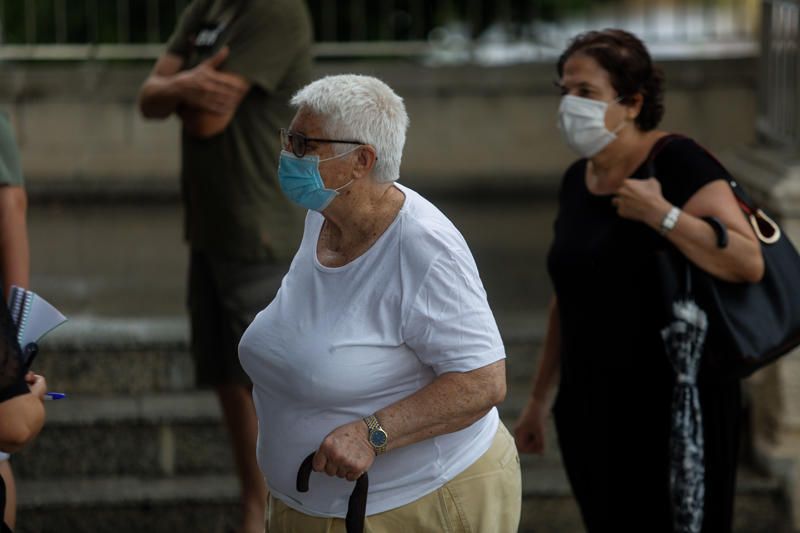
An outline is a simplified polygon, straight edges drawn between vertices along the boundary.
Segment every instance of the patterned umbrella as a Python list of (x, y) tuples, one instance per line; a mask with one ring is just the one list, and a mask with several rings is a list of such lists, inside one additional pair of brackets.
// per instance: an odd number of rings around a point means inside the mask
[(673, 320), (661, 333), (667, 353), (676, 375), (676, 383), (673, 391), (672, 414), (670, 482), (673, 516), (673, 528), (676, 533), (698, 533), (702, 530), (704, 499), (704, 450), (702, 416), (697, 385), (697, 376), (708, 324), (706, 313), (691, 299), (679, 299), (672, 303)]

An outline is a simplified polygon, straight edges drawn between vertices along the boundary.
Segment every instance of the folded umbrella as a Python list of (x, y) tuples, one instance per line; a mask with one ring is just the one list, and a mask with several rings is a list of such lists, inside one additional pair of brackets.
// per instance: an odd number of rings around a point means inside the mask
[(670, 483), (673, 517), (673, 528), (676, 533), (700, 533), (702, 527), (705, 490), (704, 483), (704, 449), (702, 415), (697, 384), (697, 377), (708, 326), (707, 315), (693, 300), (684, 296), (672, 302), (672, 322), (661, 331), (667, 354), (677, 377), (673, 392), (672, 411)]

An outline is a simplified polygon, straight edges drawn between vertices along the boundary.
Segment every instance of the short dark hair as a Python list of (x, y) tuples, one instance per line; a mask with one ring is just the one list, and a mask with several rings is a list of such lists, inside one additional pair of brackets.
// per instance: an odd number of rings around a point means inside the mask
[(653, 64), (651, 57), (642, 41), (631, 33), (617, 29), (605, 29), (601, 31), (591, 31), (580, 34), (573, 39), (558, 60), (557, 67), (559, 78), (563, 76), (563, 71), (566, 61), (577, 52), (591, 57), (605, 70), (609, 73), (612, 85), (620, 97), (622, 103), (631, 103), (634, 95), (641, 92), (643, 99), (641, 110), (634, 123), (643, 131), (652, 130), (658, 125), (664, 115), (663, 94), (664, 77), (661, 70)]

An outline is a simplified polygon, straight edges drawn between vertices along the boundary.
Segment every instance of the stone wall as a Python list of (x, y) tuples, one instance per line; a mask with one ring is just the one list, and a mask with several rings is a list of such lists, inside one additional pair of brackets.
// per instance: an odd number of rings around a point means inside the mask
[[(375, 74), (391, 84), (406, 101), (412, 122), (403, 163), (404, 182), (429, 188), (473, 187), (553, 189), (571, 154), (564, 146), (555, 125), (558, 95), (552, 83), (556, 74), (552, 64), (532, 64), (492, 68), (465, 66), (431, 68), (406, 61), (363, 62), (326, 62), (316, 65), (316, 75), (349, 72)], [(138, 114), (135, 103), (138, 88), (149, 72), (150, 64), (89, 62), (85, 63), (7, 63), (0, 67), (4, 82), (0, 88), (0, 105), (10, 109), (16, 123), (25, 171), (34, 190), (46, 186), (80, 184), (79, 188), (147, 185), (174, 191), (178, 166), (178, 122), (173, 119), (162, 122), (145, 122)], [(752, 142), (755, 111), (755, 59), (730, 59), (726, 60), (673, 61), (663, 63), (668, 80), (666, 128), (695, 136), (716, 151)]]

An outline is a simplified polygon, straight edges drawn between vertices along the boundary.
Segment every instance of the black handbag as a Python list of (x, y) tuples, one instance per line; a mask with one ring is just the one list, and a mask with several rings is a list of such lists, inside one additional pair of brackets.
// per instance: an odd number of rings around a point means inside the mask
[[(714, 277), (689, 262), (673, 247), (668, 253), (672, 257), (659, 259), (659, 267), (667, 304), (671, 306), (675, 290), (686, 292), (687, 263), (691, 273), (691, 294), (708, 316), (709, 326), (706, 348), (707, 363), (720, 373), (744, 378), (800, 345), (800, 255), (780, 227), (756, 205), (738, 183), (729, 178), (729, 183), (743, 213), (749, 221), (760, 243), (765, 267), (763, 278), (758, 283), (730, 283)], [(654, 177), (652, 160), (661, 147), (677, 136), (669, 136), (661, 139), (650, 157), (650, 175)]]

